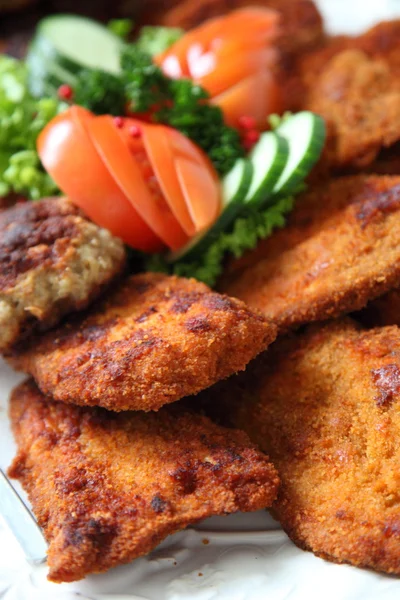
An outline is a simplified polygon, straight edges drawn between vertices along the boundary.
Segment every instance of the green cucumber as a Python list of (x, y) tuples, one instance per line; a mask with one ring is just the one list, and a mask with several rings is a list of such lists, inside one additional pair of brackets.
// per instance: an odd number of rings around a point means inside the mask
[(194, 259), (200, 254), (204, 252), (222, 232), (226, 230), (240, 211), (243, 205), (244, 200), (252, 180), (253, 170), (251, 162), (246, 159), (242, 158), (237, 160), (232, 168), (224, 177), (221, 183), (222, 191), (221, 214), (215, 223), (207, 230), (197, 235), (185, 246), (176, 252), (170, 253), (167, 258), (168, 262), (175, 262), (181, 259), (189, 260)]
[(32, 46), (38, 57), (42, 57), (44, 70), (47, 66), (47, 60), (74, 75), (84, 68), (100, 69), (117, 75), (120, 71), (120, 55), (123, 44), (122, 40), (103, 25), (88, 18), (75, 15), (63, 14), (44, 18), (37, 27)]
[(245, 207), (264, 206), (268, 201), (272, 194), (275, 185), (285, 167), (289, 153), (289, 147), (286, 140), (273, 132), (266, 132), (261, 135), (259, 140), (253, 148), (249, 156), (251, 162), (253, 167), (253, 178), (245, 200)]
[(296, 186), (303, 181), (319, 158), (321, 154), (325, 141), (326, 131), (324, 120), (314, 113), (307, 111), (303, 111), (287, 118), (274, 132), (286, 139), (289, 145), (289, 155), (286, 165), (274, 187), (273, 193), (281, 196), (290, 193), (295, 190)]

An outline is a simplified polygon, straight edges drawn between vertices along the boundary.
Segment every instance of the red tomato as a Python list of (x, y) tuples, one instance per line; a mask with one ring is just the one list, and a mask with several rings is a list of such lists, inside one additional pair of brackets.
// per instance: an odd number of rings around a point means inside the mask
[(267, 124), (267, 115), (275, 113), (280, 113), (283, 107), (283, 103), (280, 88), (271, 73), (266, 70), (241, 81), (236, 85), (223, 93), (213, 98), (212, 102), (217, 105), (223, 110), (227, 124), (233, 127), (237, 127), (240, 117), (244, 115), (254, 117), (258, 129), (265, 129)]
[[(190, 240), (176, 219), (165, 199), (159, 185), (144, 148), (142, 139), (131, 136), (133, 143), (128, 147), (125, 136), (115, 124), (115, 119), (108, 115), (103, 115), (88, 122), (87, 127), (91, 139), (113, 178), (134, 207), (146, 223), (165, 244), (172, 250), (177, 250)], [(125, 127), (129, 124), (130, 129), (134, 126), (143, 133), (147, 125), (134, 119), (124, 120)]]
[(211, 162), (205, 153), (182, 134), (171, 128), (169, 132), (171, 146), (175, 157), (175, 165), (180, 183), (186, 198), (190, 214), (196, 225), (196, 232), (201, 231), (209, 227), (219, 215), (221, 207), (221, 190), (218, 176)]
[(192, 218), (175, 169), (173, 150), (171, 146), (169, 132), (168, 128), (162, 125), (144, 127), (143, 133), (143, 142), (149, 159), (162, 192), (173, 214), (187, 235), (193, 236), (197, 230)]
[(148, 252), (161, 251), (162, 245), (160, 241), (137, 213), (109, 173), (96, 150), (87, 133), (84, 124), (91, 122), (94, 118), (92, 114), (81, 107), (73, 106), (53, 119), (39, 135), (37, 145), (39, 155), (44, 166), (63, 192), (89, 216), (97, 224), (107, 228), (115, 235), (122, 238), (125, 242), (134, 248)]
[[(249, 103), (247, 88), (254, 92), (254, 85), (249, 85), (248, 80), (253, 76), (260, 76), (260, 88), (255, 95), (260, 96), (267, 87), (263, 75), (270, 72), (272, 67), (276, 62), (276, 52), (273, 45), (279, 30), (279, 14), (275, 11), (259, 7), (249, 7), (234, 11), (226, 16), (215, 18), (192, 30), (175, 43), (170, 49), (156, 57), (156, 61), (168, 75), (175, 78), (190, 77), (201, 85), (209, 92), (212, 99), (227, 94), (223, 103), (217, 102), (223, 110), (228, 110), (226, 117), (231, 124), (238, 114), (253, 116), (262, 127), (266, 128), (269, 106), (278, 104), (268, 99), (263, 103), (260, 97)], [(278, 86), (275, 82), (268, 85), (269, 93)], [(243, 107), (238, 103), (245, 99)]]

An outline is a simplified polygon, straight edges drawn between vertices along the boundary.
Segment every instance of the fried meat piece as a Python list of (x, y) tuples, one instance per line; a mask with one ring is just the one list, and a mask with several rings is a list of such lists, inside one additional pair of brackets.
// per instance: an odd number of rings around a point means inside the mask
[(242, 302), (214, 293), (205, 285), (196, 281), (152, 273), (131, 276), (111, 295), (85, 315), (80, 315), (14, 353), (11, 360), (16, 367), (32, 375), (42, 391), (58, 400), (85, 405), (97, 405), (113, 410), (156, 410), (163, 405), (195, 393), (244, 368), (251, 359), (276, 338), (276, 327), (260, 316), (250, 311)]
[(251, 308), (258, 309), (284, 330), (312, 321), (322, 320), (360, 309), (370, 300), (379, 296), (400, 284), (400, 177), (389, 177), (369, 175), (339, 178), (324, 183), (297, 199), (297, 206), (290, 217), (288, 226), (261, 244), (257, 250), (230, 267), (220, 285), (221, 290), (246, 302)]
[(360, 167), (370, 164), (376, 157), (382, 147), (389, 147), (400, 139), (400, 89), (388, 64), (380, 59), (372, 59), (359, 50), (347, 50), (333, 57), (320, 76), (309, 89), (305, 108), (322, 116), (326, 120), (328, 134), (325, 160), (334, 168), (344, 167), (349, 165)]
[(51, 401), (42, 395), (30, 380), (15, 389), (11, 397), (10, 415), (19, 452), (9, 471), (10, 475), (19, 479), (28, 493), (35, 513), (49, 543), (48, 559), (49, 579), (58, 582), (78, 580), (90, 573), (103, 571), (149, 552), (167, 536), (211, 515), (257, 510), (270, 505), (275, 498), (278, 484), (277, 474), (267, 457), (256, 449), (243, 432), (223, 429), (206, 418), (191, 414), (178, 405), (164, 408), (157, 413), (129, 412), (117, 414), (102, 409), (84, 408)]
[(381, 148), (389, 147), (400, 139), (400, 20), (387, 23), (381, 23), (362, 36), (352, 38), (343, 36), (329, 41), (323, 48), (300, 57), (297, 73), (289, 81), (287, 97), (292, 97), (294, 103), (291, 109), (308, 109), (318, 113), (327, 121), (328, 137), (323, 161), (333, 169), (341, 169), (351, 167), (363, 168), (371, 163), (376, 157)]
[(66, 199), (49, 198), (36, 202), (28, 202), (17, 205), (0, 213), (0, 327), (1, 331), (0, 352), (6, 351), (21, 338), (34, 330), (47, 328), (57, 323), (62, 316), (70, 312), (84, 308), (123, 269), (125, 262), (125, 251), (122, 242), (107, 231), (88, 221), (80, 211)]
[(313, 325), (300, 335), (280, 339), (242, 374), (216, 386), (210, 409), (219, 411), (220, 419), (244, 430), (269, 455), (281, 478), (281, 487), (271, 510), (292, 540), (299, 546), (329, 560), (400, 574), (400, 450), (398, 441), (400, 433), (400, 331), (396, 326), (366, 331), (360, 329), (349, 319), (323, 326)]

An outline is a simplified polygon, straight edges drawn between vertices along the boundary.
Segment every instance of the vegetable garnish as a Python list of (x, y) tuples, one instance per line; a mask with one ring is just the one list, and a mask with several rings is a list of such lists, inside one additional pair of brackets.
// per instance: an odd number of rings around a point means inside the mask
[[(4, 57), (0, 63), (0, 116), (3, 125), (0, 135), (0, 193), (19, 192), (33, 198), (59, 191), (57, 186), (96, 223), (107, 228), (136, 251), (144, 253), (149, 267), (198, 278), (214, 286), (228, 254), (238, 257), (283, 223), (305, 178), (321, 154), (325, 136), (324, 121), (309, 112), (266, 119), (281, 102), (273, 71), (276, 58), (273, 45), (278, 33), (276, 12), (259, 8), (247, 8), (213, 20), (187, 34), (165, 28), (144, 28), (135, 43), (127, 43), (128, 22), (116, 22), (109, 28), (81, 17), (61, 15), (43, 19), (32, 42), (26, 64)], [(171, 79), (151, 57), (155, 52), (163, 67), (179, 64)], [(41, 97), (34, 99), (27, 88), (28, 70), (33, 93)], [(235, 127), (226, 124), (226, 114)]]
[[(234, 167), (222, 180), (222, 211), (220, 216), (208, 231), (193, 238), (188, 245), (178, 251), (167, 256), (152, 257), (145, 263), (149, 270), (169, 272), (184, 276), (193, 276), (213, 287), (223, 270), (224, 260), (228, 254), (238, 258), (246, 251), (255, 248), (259, 240), (268, 237), (276, 227), (284, 227), (286, 214), (292, 209), (295, 197), (304, 187), (303, 181), (319, 158), (325, 141), (325, 126), (322, 119), (312, 113), (305, 111), (294, 115), (285, 115), (281, 118), (276, 115), (270, 119), (274, 131), (263, 133), (247, 159), (239, 159)], [(251, 120), (241, 124), (251, 127)]]
[(109, 29), (87, 19), (76, 16), (61, 15), (46, 18), (40, 23), (28, 53), (28, 61), (32, 90), (37, 95), (50, 94), (83, 106), (97, 114), (123, 115), (128, 112), (146, 119), (176, 128), (202, 148), (209, 157), (219, 174), (227, 173), (237, 158), (245, 154), (238, 131), (225, 123), (221, 108), (211, 105), (206, 90), (188, 79), (177, 81), (166, 76), (154, 62), (151, 55), (156, 50), (161, 51), (181, 35), (180, 30), (159, 27), (143, 28), (136, 43), (126, 44)]
[(3, 55), (0, 60), (0, 196), (5, 196), (12, 192), (19, 194), (31, 199), (36, 199), (57, 193), (58, 189), (56, 185), (42, 167), (36, 149), (36, 139), (43, 127), (64, 107), (57, 99), (49, 98), (34, 99), (28, 91), (27, 82), (27, 66), (22, 62)]
[(211, 19), (188, 33), (155, 59), (167, 75), (176, 79), (188, 77), (203, 87), (209, 93), (213, 103), (222, 108), (226, 122), (236, 128), (242, 114), (251, 115), (259, 129), (265, 129), (268, 115), (275, 112), (280, 112), (282, 108), (280, 89), (273, 73), (277, 60), (277, 53), (273, 46), (279, 34), (279, 14), (275, 11), (259, 7), (246, 7), (217, 18)]
[(133, 248), (147, 252), (155, 252), (166, 246), (174, 251), (186, 245), (191, 237), (209, 228), (220, 213), (220, 184), (216, 173), (206, 155), (182, 134), (162, 125), (149, 124), (133, 119), (106, 115), (97, 117), (82, 107), (73, 106), (57, 117), (45, 127), (38, 139), (38, 151), (44, 165), (66, 195), (84, 210), (97, 224), (107, 227), (115, 235), (120, 237)]

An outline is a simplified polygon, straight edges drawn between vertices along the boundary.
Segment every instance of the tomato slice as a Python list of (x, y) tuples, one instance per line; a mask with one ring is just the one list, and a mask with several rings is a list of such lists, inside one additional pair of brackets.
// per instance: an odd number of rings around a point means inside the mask
[[(95, 118), (87, 123), (88, 132), (95, 146), (113, 178), (142, 218), (160, 239), (172, 250), (176, 250), (183, 246), (189, 239), (174, 216), (163, 196), (149, 163), (141, 140), (136, 140), (136, 154), (132, 153), (125, 140), (125, 136), (115, 124), (114, 120), (109, 114)], [(130, 121), (143, 131), (147, 125), (132, 119)]]
[(162, 192), (173, 214), (187, 235), (192, 236), (196, 233), (196, 227), (190, 215), (186, 200), (181, 188), (175, 168), (173, 152), (170, 142), (168, 132), (168, 128), (162, 125), (153, 126), (149, 125), (143, 129), (143, 135), (142, 135), (144, 146)]
[[(213, 18), (186, 34), (169, 49), (157, 57), (156, 61), (163, 69), (165, 73), (174, 78), (189, 77), (202, 84), (213, 96), (220, 93), (243, 78), (248, 76), (263, 65), (262, 59), (255, 50), (255, 44), (260, 52), (268, 48), (275, 39), (278, 33), (279, 14), (275, 11), (261, 7), (247, 7), (233, 12), (225, 16)], [(239, 52), (240, 47), (243, 51)]]
[(213, 98), (211, 102), (223, 109), (225, 120), (229, 126), (238, 127), (239, 120), (242, 115), (250, 115), (254, 117), (257, 127), (263, 130), (267, 128), (267, 118), (270, 114), (282, 112), (283, 104), (280, 88), (273, 75), (268, 71), (263, 71), (243, 80), (223, 93)]
[(83, 123), (89, 122), (94, 118), (92, 114), (81, 107), (73, 106), (53, 119), (39, 135), (37, 145), (39, 155), (44, 166), (63, 192), (97, 224), (108, 229), (115, 235), (134, 248), (147, 252), (161, 251), (162, 244), (137, 213), (109, 173), (88, 136)]
[[(268, 68), (271, 64), (271, 48), (263, 48), (249, 52), (242, 52), (230, 45), (227, 51), (223, 52), (224, 49), (217, 53), (215, 59), (218, 65), (224, 65), (224, 68), (217, 68), (201, 77), (195, 79), (214, 97), (225, 91), (236, 84), (241, 80), (251, 75)], [(224, 58), (225, 53), (226, 59)]]
[(216, 220), (221, 208), (221, 190), (219, 178), (212, 164), (207, 155), (184, 135), (173, 129), (169, 129), (169, 137), (172, 150), (173, 148), (175, 168), (187, 202), (190, 214), (195, 223), (197, 232), (201, 231), (208, 227)]

